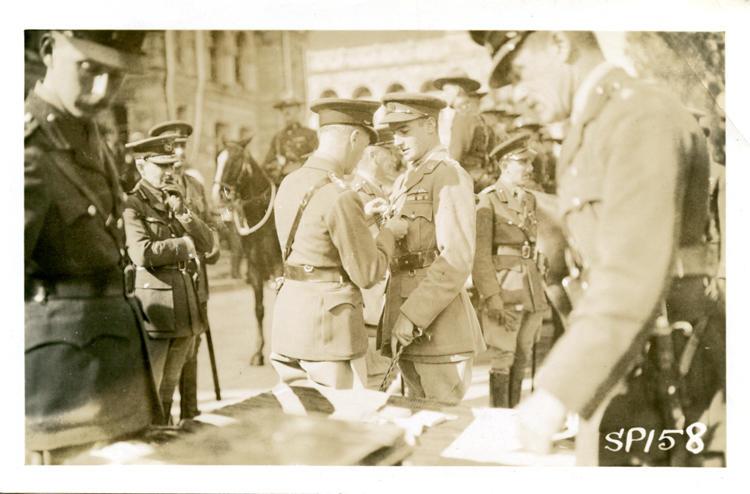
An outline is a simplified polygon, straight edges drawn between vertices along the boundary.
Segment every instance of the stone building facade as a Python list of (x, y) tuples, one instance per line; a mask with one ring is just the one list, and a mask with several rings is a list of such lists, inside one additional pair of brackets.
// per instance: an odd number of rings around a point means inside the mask
[[(378, 99), (385, 93), (394, 91), (427, 92), (433, 91), (432, 81), (456, 69), (463, 70), (471, 77), (486, 84), (490, 63), (486, 50), (474, 43), (466, 31), (435, 31), (430, 33), (409, 31), (392, 32), (384, 31), (380, 42), (372, 42), (373, 34), (367, 37), (367, 44), (338, 47), (317, 48), (312, 42), (307, 52), (308, 88), (310, 98), (333, 96), (345, 98), (367, 98)], [(353, 33), (347, 36), (357, 36)]]
[[(289, 91), (302, 99), (306, 99), (305, 65), (306, 33), (291, 31), (151, 31), (143, 43), (148, 65), (144, 73), (127, 77), (110, 111), (101, 116), (104, 124), (108, 128), (113, 143), (123, 143), (136, 133), (144, 133), (154, 124), (169, 119), (184, 119), (195, 126), (188, 150), (191, 165), (210, 183), (215, 167), (214, 159), (223, 138), (237, 139), (253, 135), (251, 150), (257, 160), (265, 155), (272, 136), (280, 127), (279, 114), (272, 108), (273, 102)], [(44, 72), (36, 50), (38, 35), (27, 31), (25, 57), (25, 90), (29, 91)]]

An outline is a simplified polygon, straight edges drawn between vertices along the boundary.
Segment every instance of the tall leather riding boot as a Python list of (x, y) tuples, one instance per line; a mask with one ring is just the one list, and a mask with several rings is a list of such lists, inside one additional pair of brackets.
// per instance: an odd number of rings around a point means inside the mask
[(489, 388), (490, 406), (497, 408), (509, 408), (509, 373), (506, 371), (491, 369), (489, 375)]
[(524, 378), (525, 370), (525, 366), (519, 366), (514, 363), (510, 370), (509, 385), (509, 405), (511, 408), (516, 406), (519, 402), (521, 397), (522, 383)]

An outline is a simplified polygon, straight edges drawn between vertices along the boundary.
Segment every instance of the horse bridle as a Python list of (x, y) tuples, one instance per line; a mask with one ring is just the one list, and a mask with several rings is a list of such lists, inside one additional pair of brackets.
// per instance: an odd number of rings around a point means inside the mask
[[(276, 193), (276, 186), (272, 180), (265, 174), (263, 174), (271, 189), (270, 198), (265, 212), (263, 216), (256, 224), (251, 227), (248, 226), (246, 218), (239, 219), (237, 211), (233, 209), (232, 214), (233, 220), (238, 232), (241, 236), (247, 236), (257, 231), (267, 223), (273, 211), (273, 207)], [(220, 186), (222, 194), (226, 197), (228, 197), (227, 191), (232, 191), (235, 187), (220, 181), (216, 182), (216, 184)], [(242, 166), (244, 171), (249, 164), (243, 159)]]

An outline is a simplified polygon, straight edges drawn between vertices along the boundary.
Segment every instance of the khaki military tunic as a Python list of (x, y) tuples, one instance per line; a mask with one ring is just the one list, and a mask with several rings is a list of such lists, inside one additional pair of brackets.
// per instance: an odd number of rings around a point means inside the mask
[(373, 286), (384, 277), (394, 248), (393, 235), (385, 228), (374, 241), (365, 218), (362, 203), (357, 193), (345, 184), (335, 175), (338, 165), (330, 160), (312, 155), (300, 169), (290, 174), (281, 184), (275, 203), (275, 221), (280, 245), (285, 246), (300, 203), (309, 189), (322, 181), (328, 181), (311, 198), (301, 218), (286, 264), (310, 269), (325, 268), (341, 271), (340, 281), (300, 281), (287, 279), (278, 294), (274, 309), (272, 335), (272, 351), (287, 357), (310, 361), (331, 361), (350, 360), (364, 355), (367, 348), (367, 335), (364, 324), (361, 289)]
[(417, 339), (405, 349), (401, 359), (419, 359), (451, 361), (451, 356), (460, 354), (471, 355), (485, 349), (476, 314), (464, 287), (473, 265), (475, 242), (475, 220), (473, 186), (469, 175), (448, 154), (446, 148), (438, 147), (429, 152), (396, 181), (391, 198), (392, 214), (405, 219), (409, 224), (406, 236), (398, 242), (394, 262), (407, 256), (417, 256), (425, 260), (434, 259), (426, 265), (414, 269), (392, 270), (386, 293), (386, 302), (383, 319), (378, 335), (378, 346), (386, 355), (390, 355), (391, 328), (401, 313), (417, 327), (422, 329), (430, 336)]
[[(674, 96), (631, 78), (618, 68), (602, 72), (585, 96), (584, 101), (564, 142), (557, 172), (560, 206), (571, 243), (580, 255), (588, 287), (570, 315), (570, 328), (552, 349), (538, 375), (538, 386), (554, 395), (570, 409), (589, 419), (610, 399), (615, 387), (635, 366), (653, 327), (654, 313), (660, 308), (669, 288), (683, 276), (700, 275), (705, 272), (705, 251), (704, 234), (707, 223), (708, 161), (704, 138), (694, 119)], [(673, 320), (690, 319), (679, 310), (701, 308), (698, 304), (683, 301), (674, 306), (668, 297), (669, 318)], [(645, 396), (639, 404), (625, 412), (629, 418), (639, 417), (636, 412), (648, 406)], [(706, 391), (714, 388), (713, 378), (708, 371), (703, 377)], [(721, 346), (721, 342), (711, 341), (706, 347)], [(622, 415), (618, 427), (627, 426)], [(641, 426), (648, 426), (640, 415)]]

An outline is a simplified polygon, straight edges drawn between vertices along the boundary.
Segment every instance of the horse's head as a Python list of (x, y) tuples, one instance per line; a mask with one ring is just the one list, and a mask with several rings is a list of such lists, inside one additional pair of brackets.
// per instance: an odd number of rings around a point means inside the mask
[(265, 172), (254, 159), (248, 149), (248, 145), (252, 138), (238, 141), (224, 140), (223, 147), (215, 159), (217, 164), (212, 195), (214, 202), (223, 204), (231, 209), (242, 209), (249, 220), (253, 220), (258, 215), (262, 216), (268, 208), (271, 201), (268, 197), (272, 192), (273, 184)]

